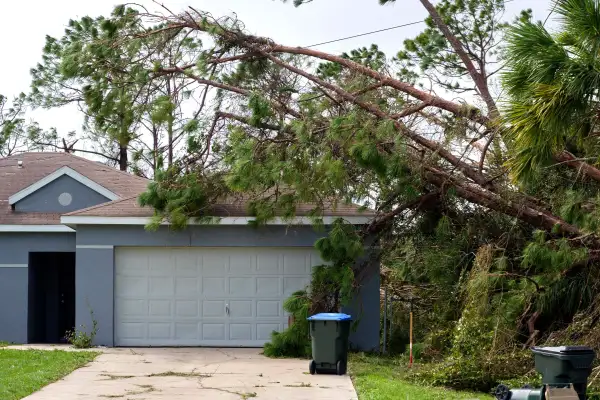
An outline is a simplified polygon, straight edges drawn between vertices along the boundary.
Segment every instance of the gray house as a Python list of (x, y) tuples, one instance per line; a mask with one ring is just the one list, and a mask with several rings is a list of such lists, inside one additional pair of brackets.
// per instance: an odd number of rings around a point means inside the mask
[[(109, 346), (236, 346), (259, 347), (269, 340), (272, 330), (283, 330), (289, 321), (281, 305), (291, 293), (306, 286), (310, 280), (311, 267), (322, 263), (312, 244), (322, 235), (311, 228), (301, 209), (293, 225), (276, 220), (266, 227), (256, 228), (249, 226), (245, 205), (241, 203), (215, 204), (213, 214), (221, 219), (219, 224), (190, 226), (185, 231), (173, 231), (166, 225), (154, 233), (144, 229), (153, 211), (138, 205), (137, 196), (146, 189), (148, 181), (92, 161), (64, 153), (27, 153), (0, 159), (0, 340), (19, 343), (60, 343), (66, 330), (80, 325), (91, 326), (91, 310), (99, 325), (95, 344)], [(374, 265), (372, 276), (368, 278), (348, 311), (361, 320), (350, 340), (357, 349), (374, 350), (379, 346), (379, 268)], [(369, 218), (352, 206), (329, 211), (325, 221), (341, 216), (356, 224), (365, 224)]]

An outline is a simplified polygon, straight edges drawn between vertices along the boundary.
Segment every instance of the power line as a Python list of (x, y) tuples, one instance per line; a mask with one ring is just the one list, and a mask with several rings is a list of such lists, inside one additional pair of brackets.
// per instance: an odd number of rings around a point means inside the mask
[(350, 39), (369, 35), (373, 34), (387, 31), (413, 25), (419, 24), (425, 22), (422, 20), (391, 27), (378, 30), (364, 33), (332, 40), (307, 46), (304, 47), (309, 48), (314, 47), (322, 45), (333, 43)]
[[(400, 25), (395, 26), (373, 31), (363, 33), (355, 35), (336, 39), (307, 46), (304, 46), (304, 48), (310, 48), (318, 46), (347, 40), (359, 37), (367, 36), (373, 34), (387, 31), (409, 26), (418, 24), (426, 22), (424, 20), (419, 20), (421, 21), (416, 21)], [(516, 0), (505, 0), (503, 4), (510, 3)]]

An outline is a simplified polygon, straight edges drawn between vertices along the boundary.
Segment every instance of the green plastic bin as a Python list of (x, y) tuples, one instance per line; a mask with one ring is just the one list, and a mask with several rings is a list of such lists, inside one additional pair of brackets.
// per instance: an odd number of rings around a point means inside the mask
[(310, 331), (312, 342), (312, 359), (309, 366), (309, 372), (312, 374), (323, 372), (334, 372), (341, 376), (347, 372), (348, 347), (348, 341), (350, 330), (350, 325), (352, 319), (350, 315), (339, 313), (321, 313), (309, 317)]
[(561, 347), (536, 347), (532, 348), (535, 358), (536, 369), (542, 376), (542, 383), (549, 385), (556, 386), (572, 384), (579, 397), (580, 400), (586, 400), (586, 391), (588, 378), (591, 372), (595, 354), (593, 350), (586, 346), (563, 346)]

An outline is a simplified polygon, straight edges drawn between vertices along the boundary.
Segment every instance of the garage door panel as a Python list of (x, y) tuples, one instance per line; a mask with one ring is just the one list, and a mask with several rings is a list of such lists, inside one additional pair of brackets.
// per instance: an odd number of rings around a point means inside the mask
[(270, 340), (271, 335), (273, 331), (281, 331), (282, 327), (281, 323), (258, 323), (256, 327), (257, 331), (257, 335), (256, 339), (259, 341), (266, 341)]
[(127, 339), (133, 339), (137, 340), (144, 339), (145, 337), (146, 324), (142, 322), (124, 322), (120, 324), (118, 334), (120, 338)]
[(256, 292), (255, 283), (255, 277), (229, 277), (229, 294), (232, 296), (241, 296), (243, 297), (254, 296)]
[(174, 340), (197, 340), (199, 331), (199, 324), (194, 322), (189, 323), (175, 322), (175, 331)]
[(199, 310), (198, 300), (176, 300), (175, 305), (175, 317), (200, 317)]
[(179, 278), (175, 278), (175, 295), (178, 297), (196, 297), (200, 294), (199, 285), (200, 279), (196, 277), (189, 277), (183, 278), (177, 277)]
[(257, 300), (256, 305), (257, 303), (257, 317), (272, 318), (282, 317), (282, 309), (281, 302), (277, 300)]
[(226, 296), (226, 278), (220, 277), (215, 277), (211, 278), (207, 277), (202, 278), (202, 293), (203, 297), (219, 297)]
[(301, 277), (295, 276), (297, 277), (284, 277), (283, 279), (284, 285), (283, 283), (284, 289), (284, 296), (287, 297), (291, 296), (295, 291), (303, 290), (307, 287), (311, 280), (307, 277)]
[(210, 317), (220, 317), (222, 318), (226, 316), (226, 308), (225, 304), (226, 304), (225, 300), (204, 300), (203, 302), (202, 309), (203, 317), (207, 318)]
[(122, 299), (122, 316), (144, 316), (148, 315), (148, 303), (146, 300), (136, 299)]
[(253, 310), (253, 305), (254, 301), (251, 299), (246, 300), (234, 300), (230, 301), (229, 308), (230, 306), (230, 311), (229, 318), (252, 318), (255, 316)]
[(295, 291), (305, 288), (309, 282), (311, 266), (321, 262), (314, 250), (307, 248), (116, 248), (115, 255), (115, 343), (119, 346), (242, 346), (260, 347), (270, 339), (272, 331), (280, 331), (287, 326), (287, 316), (282, 307), (284, 300)]
[(202, 326), (202, 339), (206, 341), (217, 340), (226, 340), (225, 331), (225, 324), (221, 323), (203, 323)]
[(119, 265), (127, 265), (127, 269), (122, 269), (118, 271), (121, 275), (126, 275), (139, 276), (141, 271), (145, 276), (148, 269), (148, 256), (143, 254), (135, 254), (129, 251), (125, 251), (116, 254), (116, 263)]
[(246, 341), (253, 340), (253, 336), (252, 332), (253, 324), (247, 323), (246, 324), (242, 323), (231, 323), (229, 326), (229, 340), (235, 340)]
[(153, 317), (168, 317), (172, 315), (172, 300), (149, 300), (149, 315)]
[(283, 291), (282, 288), (282, 277), (257, 277), (256, 280), (257, 284), (257, 288), (256, 293), (259, 296), (272, 297), (280, 297)]
[(174, 295), (174, 278), (171, 276), (163, 276), (159, 277), (151, 277), (149, 280), (149, 296), (153, 297), (156, 296), (170, 296)]
[(150, 322), (152, 323), (148, 323), (148, 340), (163, 340), (168, 341), (172, 336), (172, 324), (170, 323), (160, 322), (156, 323)]
[(202, 256), (202, 276), (209, 277), (219, 277), (223, 276), (228, 269), (229, 260), (229, 256), (226, 254), (220, 254), (212, 250), (211, 250)]
[(257, 273), (261, 275), (279, 275), (282, 271), (279, 254), (273, 252), (268, 254), (268, 252), (264, 254), (260, 253), (256, 256), (257, 269)]
[(284, 274), (288, 275), (289, 274), (303, 274), (309, 272), (310, 268), (310, 256), (304, 252), (293, 251), (288, 254), (284, 254), (283, 259), (284, 270)]
[(255, 272), (255, 257), (252, 253), (248, 254), (230, 255), (229, 260), (229, 271), (230, 275), (253, 275)]
[(172, 276), (174, 267), (171, 256), (171, 251), (152, 251), (152, 253), (148, 259), (148, 266), (149, 272), (151, 276)]
[(145, 277), (117, 276), (115, 287), (115, 291), (118, 296), (128, 297), (147, 296), (148, 290), (148, 279)]

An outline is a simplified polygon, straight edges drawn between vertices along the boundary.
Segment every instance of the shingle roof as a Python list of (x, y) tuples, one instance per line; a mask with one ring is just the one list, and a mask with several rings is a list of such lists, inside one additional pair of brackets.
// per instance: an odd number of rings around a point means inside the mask
[[(153, 215), (153, 209), (148, 207), (141, 207), (138, 203), (137, 195), (124, 199), (118, 200), (65, 214), (69, 216), (89, 216), (112, 217), (149, 217)], [(219, 204), (215, 204), (204, 214), (217, 217), (243, 217), (248, 216), (247, 206), (247, 202), (242, 199), (236, 199)], [(369, 216), (373, 214), (371, 210), (361, 211), (356, 205), (347, 205), (339, 204), (335, 207), (331, 206), (326, 208), (324, 215), (329, 216)], [(296, 215), (301, 216), (306, 216), (314, 207), (314, 205), (306, 204), (301, 204), (297, 206)]]
[[(8, 201), (10, 196), (20, 191), (62, 167), (67, 166), (118, 195), (120, 199), (69, 213), (63, 215), (76, 216), (122, 217), (151, 217), (155, 211), (151, 208), (138, 205), (138, 196), (146, 190), (149, 180), (115, 169), (100, 163), (66, 153), (32, 152), (15, 155), (0, 159), (0, 225), (49, 225), (60, 224), (60, 213), (50, 213), (18, 212), (12, 210)], [(206, 210), (206, 215), (221, 217), (243, 217), (248, 216), (246, 199), (233, 197), (212, 206), (210, 210)], [(374, 214), (371, 210), (361, 211), (358, 206), (341, 204), (327, 206), (324, 213), (327, 216), (369, 216)], [(299, 216), (306, 216), (315, 206), (310, 204), (299, 204), (295, 213)], [(18, 167), (18, 160), (23, 161), (22, 169)]]
[[(106, 188), (121, 197), (126, 198), (136, 196), (146, 190), (149, 180), (126, 173), (100, 163), (76, 156), (68, 153), (31, 152), (11, 156), (0, 159), (0, 225), (47, 225), (60, 224), (60, 213), (48, 213), (16, 212), (11, 209), (8, 200), (10, 196), (20, 191), (59, 169), (66, 166), (74, 170)], [(17, 161), (22, 161), (23, 165), (20, 169)]]

